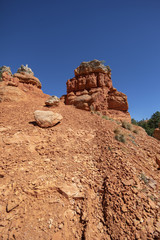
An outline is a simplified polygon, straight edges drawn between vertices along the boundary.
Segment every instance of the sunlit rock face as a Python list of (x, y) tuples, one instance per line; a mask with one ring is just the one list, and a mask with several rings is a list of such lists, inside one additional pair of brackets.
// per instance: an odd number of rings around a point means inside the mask
[(67, 81), (67, 93), (65, 103), (69, 105), (73, 105), (81, 109), (90, 111), (90, 110), (94, 111), (98, 111), (105, 115), (121, 120), (124, 120), (130, 122), (131, 120), (130, 114), (128, 112), (128, 105), (127, 96), (122, 93), (117, 91), (117, 89), (113, 88), (111, 77), (111, 70), (109, 66), (105, 66), (102, 61), (96, 60), (88, 62), (83, 62), (74, 70), (75, 76)]
[(12, 74), (10, 67), (4, 66), (0, 67), (0, 102), (5, 101), (18, 101), (25, 100), (26, 96), (26, 93), (31, 93), (40, 94), (42, 93), (41, 88), (41, 83), (38, 78), (35, 77), (33, 71), (27, 66), (21, 65), (21, 66), (15, 74)]

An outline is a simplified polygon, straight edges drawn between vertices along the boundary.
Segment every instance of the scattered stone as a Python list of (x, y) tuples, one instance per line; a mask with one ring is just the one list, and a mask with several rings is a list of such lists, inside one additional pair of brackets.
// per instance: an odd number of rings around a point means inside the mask
[(156, 162), (160, 169), (160, 156), (159, 158), (157, 154), (156, 157)]
[(52, 96), (45, 101), (45, 104), (48, 106), (58, 106), (60, 101), (60, 99), (56, 96), (52, 95), (54, 96)]
[(58, 228), (61, 229), (63, 228), (63, 223), (62, 223), (58, 225)]
[(124, 180), (122, 181), (124, 185), (128, 186), (131, 185), (131, 186), (134, 185), (135, 181), (132, 179), (128, 180)]
[(49, 219), (48, 224), (49, 222), (49, 229), (51, 229), (53, 223), (53, 219)]
[(81, 192), (79, 190), (76, 184), (73, 183), (69, 184), (65, 184), (64, 182), (63, 186), (60, 187), (59, 186), (58, 191), (67, 198), (82, 199), (84, 198), (84, 194)]
[(127, 212), (128, 211), (126, 205), (124, 203), (121, 208), (122, 212)]
[(149, 200), (148, 198), (149, 206), (153, 209), (157, 208), (156, 207), (155, 203), (149, 198)]
[(51, 127), (55, 125), (60, 122), (63, 118), (61, 114), (55, 113), (51, 111), (44, 111), (36, 110), (34, 113), (34, 115), (36, 122), (39, 126), (44, 128)]

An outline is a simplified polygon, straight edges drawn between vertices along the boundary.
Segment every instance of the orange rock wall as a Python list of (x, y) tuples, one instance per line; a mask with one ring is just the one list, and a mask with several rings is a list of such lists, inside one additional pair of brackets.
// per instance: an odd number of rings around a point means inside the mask
[(109, 72), (104, 73), (100, 72), (92, 72), (87, 74), (77, 75), (73, 78), (68, 80), (66, 84), (67, 84), (67, 93), (65, 103), (68, 105), (75, 105), (77, 108), (89, 111), (91, 110), (95, 111), (99, 111), (105, 115), (121, 120), (125, 120), (131, 123), (131, 118), (128, 112), (128, 105), (127, 96), (113, 88), (111, 77), (111, 73)]

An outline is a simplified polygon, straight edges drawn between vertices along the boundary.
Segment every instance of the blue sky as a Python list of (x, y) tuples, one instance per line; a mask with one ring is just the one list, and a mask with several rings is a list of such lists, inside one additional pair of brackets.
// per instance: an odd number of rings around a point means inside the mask
[(15, 73), (21, 64), (28, 64), (41, 82), (43, 92), (52, 95), (60, 96), (66, 93), (66, 81), (74, 76), (74, 69), (83, 61), (89, 61), (94, 59), (105, 60), (105, 64), (110, 66), (112, 70), (112, 79), (114, 87), (128, 96), (129, 110), (131, 117), (137, 120), (149, 118), (156, 111), (160, 111), (160, 0), (84, 0), (78, 1), (74, 0), (29, 0), (25, 1), (15, 0), (0, 0), (1, 6), (0, 20), (1, 24), (0, 44), (1, 48), (0, 66), (5, 65), (11, 67), (12, 73)]

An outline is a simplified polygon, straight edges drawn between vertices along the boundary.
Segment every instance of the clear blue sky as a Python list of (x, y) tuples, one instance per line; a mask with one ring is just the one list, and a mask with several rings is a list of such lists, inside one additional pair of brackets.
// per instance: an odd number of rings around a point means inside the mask
[(25, 1), (21, 0), (0, 0), (0, 20), (1, 24), (0, 45), (0, 66), (5, 65), (10, 66), (13, 74), (21, 64), (28, 64), (32, 69), (36, 76), (41, 80), (43, 93), (60, 96), (66, 93), (66, 81), (74, 76), (74, 69), (83, 61), (89, 61), (94, 59), (105, 60), (106, 65), (110, 66), (112, 70), (112, 79), (114, 87), (128, 96), (129, 110), (131, 117), (137, 120), (148, 118), (156, 111), (160, 111), (160, 0), (84, 0), (78, 1), (74, 0), (29, 0)]

